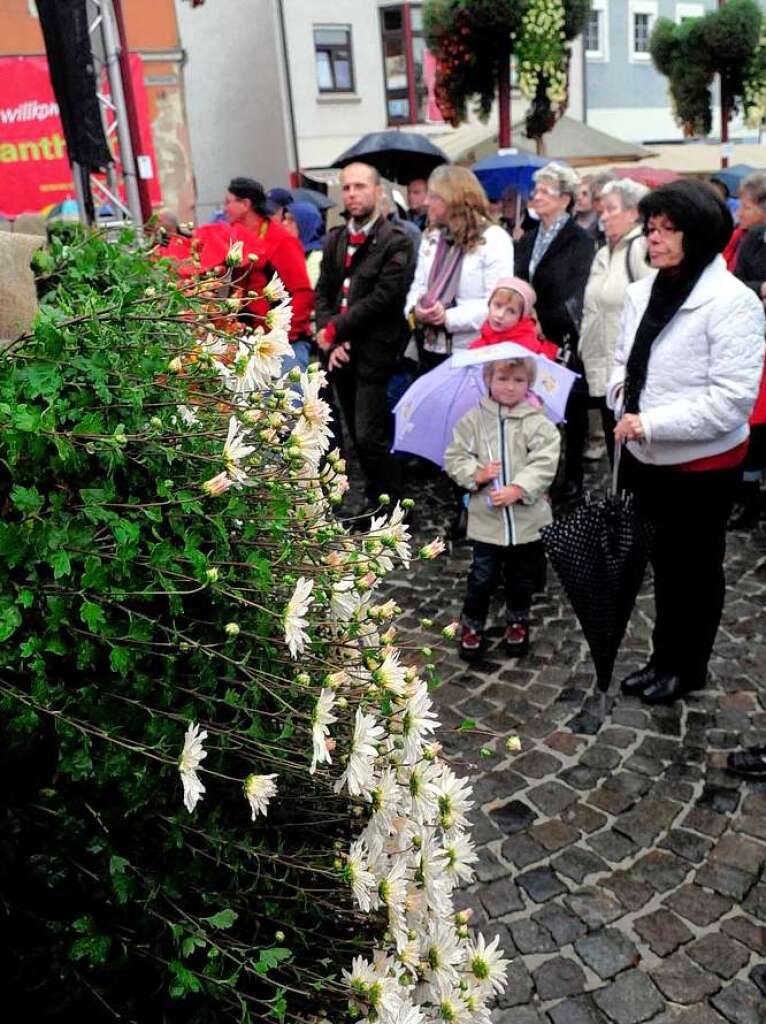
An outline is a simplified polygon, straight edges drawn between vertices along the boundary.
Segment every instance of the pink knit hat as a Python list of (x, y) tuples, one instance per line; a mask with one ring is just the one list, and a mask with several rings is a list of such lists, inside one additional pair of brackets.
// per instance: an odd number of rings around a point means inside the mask
[(505, 277), (498, 280), (495, 284), (490, 297), (490, 302), (492, 297), (498, 289), (503, 288), (514, 291), (522, 297), (523, 303), (523, 317), (529, 317), (536, 302), (536, 293), (530, 284), (518, 277)]

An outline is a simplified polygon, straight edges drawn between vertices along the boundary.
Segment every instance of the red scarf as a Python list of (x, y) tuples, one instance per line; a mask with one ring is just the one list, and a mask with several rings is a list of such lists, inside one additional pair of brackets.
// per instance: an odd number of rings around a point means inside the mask
[(542, 354), (554, 360), (558, 352), (558, 347), (549, 341), (538, 339), (535, 321), (528, 317), (523, 317), (515, 325), (500, 331), (495, 331), (487, 319), (482, 326), (480, 336), (469, 344), (468, 349), (476, 349), (503, 342), (514, 342), (528, 349), (535, 354)]

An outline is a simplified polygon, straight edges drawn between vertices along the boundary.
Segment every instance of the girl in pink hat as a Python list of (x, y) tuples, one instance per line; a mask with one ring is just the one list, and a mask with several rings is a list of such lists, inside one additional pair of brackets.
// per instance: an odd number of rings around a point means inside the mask
[(552, 359), (556, 356), (558, 349), (554, 344), (538, 337), (537, 324), (532, 315), (536, 299), (535, 291), (528, 283), (517, 277), (507, 277), (498, 280), (490, 296), (488, 307), (488, 316), (481, 328), (481, 335), (467, 346), (473, 349), (508, 341), (520, 344), (534, 353), (541, 353)]

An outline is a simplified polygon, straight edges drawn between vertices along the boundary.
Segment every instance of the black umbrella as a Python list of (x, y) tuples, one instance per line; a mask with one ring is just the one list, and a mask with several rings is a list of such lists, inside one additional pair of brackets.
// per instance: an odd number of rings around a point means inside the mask
[(416, 178), (427, 178), (435, 167), (450, 161), (445, 153), (422, 135), (396, 130), (368, 133), (334, 161), (333, 167), (342, 167), (357, 161), (372, 164), (387, 180), (405, 183)]
[(312, 204), (321, 212), (335, 207), (337, 204), (325, 194), (317, 190), (303, 187), (293, 188), (289, 189), (294, 201), (305, 202)]
[(573, 511), (557, 519), (541, 532), (545, 549), (577, 616), (590, 649), (596, 671), (598, 687), (605, 695), (611, 681), (615, 660), (646, 571), (651, 539), (649, 527), (637, 512), (632, 496), (618, 493), (619, 447), (617, 445), (611, 492), (599, 500), (586, 500)]

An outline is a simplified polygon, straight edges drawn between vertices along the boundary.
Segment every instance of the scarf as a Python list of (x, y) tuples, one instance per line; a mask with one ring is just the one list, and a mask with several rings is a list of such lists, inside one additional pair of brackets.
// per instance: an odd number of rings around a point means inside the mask
[(469, 349), (476, 349), (504, 342), (514, 342), (525, 347), (535, 354), (543, 351), (537, 335), (535, 322), (527, 317), (522, 317), (516, 324), (500, 331), (494, 331), (487, 319), (482, 326), (480, 336), (470, 343)]
[[(429, 274), (426, 293), (419, 303), (422, 307), (427, 308), (439, 300), (446, 310), (453, 305), (456, 298), (462, 267), (464, 252), (445, 231), (441, 229)], [(423, 331), (426, 349), (438, 351), (438, 335), (443, 333), (447, 342), (447, 351), (451, 350), (451, 339), (444, 328), (425, 324)]]
[(675, 273), (660, 270), (653, 283), (648, 305), (638, 326), (632, 347), (627, 361), (623, 413), (638, 414), (641, 395), (645, 386), (652, 346), (658, 336), (674, 317), (690, 294), (708, 263), (701, 265), (686, 258)]

